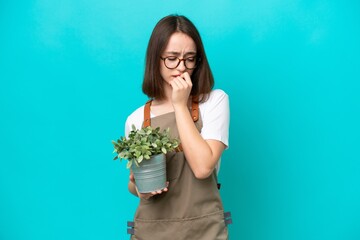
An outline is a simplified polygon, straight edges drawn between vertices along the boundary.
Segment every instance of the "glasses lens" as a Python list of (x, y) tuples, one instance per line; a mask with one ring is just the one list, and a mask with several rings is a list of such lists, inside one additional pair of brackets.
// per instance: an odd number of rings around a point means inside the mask
[(196, 66), (196, 58), (194, 57), (189, 58), (185, 59), (185, 64), (186, 68), (190, 69), (194, 69)]
[(165, 63), (166, 67), (172, 69), (177, 67), (179, 63), (180, 60), (178, 58), (174, 57), (167, 57), (169, 58), (165, 58)]
[(184, 61), (185, 67), (188, 69), (192, 69), (196, 68), (196, 62), (197, 64), (196, 57), (192, 57), (180, 60), (179, 58), (175, 57), (168, 57), (164, 59), (165, 66), (170, 69), (175, 69), (180, 63), (180, 61)]

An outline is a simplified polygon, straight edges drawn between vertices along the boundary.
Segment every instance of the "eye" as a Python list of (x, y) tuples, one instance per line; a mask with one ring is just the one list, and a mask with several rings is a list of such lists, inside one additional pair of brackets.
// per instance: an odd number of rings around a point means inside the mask
[(177, 59), (177, 57), (170, 56), (170, 57), (165, 58), (169, 61), (176, 61)]
[(195, 60), (195, 58), (194, 57), (190, 57), (185, 60), (189, 62), (194, 62)]

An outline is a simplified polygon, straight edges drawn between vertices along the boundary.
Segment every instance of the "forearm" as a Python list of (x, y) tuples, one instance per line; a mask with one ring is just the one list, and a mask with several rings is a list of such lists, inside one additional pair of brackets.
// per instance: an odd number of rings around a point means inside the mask
[(129, 192), (138, 197), (138, 196), (135, 185), (132, 181), (129, 181), (128, 186), (128, 188)]
[(197, 178), (207, 178), (213, 171), (217, 163), (219, 158), (218, 154), (214, 154), (208, 142), (203, 139), (195, 125), (192, 119), (188, 109), (186, 106), (174, 106), (177, 125), (178, 130), (183, 150), (190, 167)]

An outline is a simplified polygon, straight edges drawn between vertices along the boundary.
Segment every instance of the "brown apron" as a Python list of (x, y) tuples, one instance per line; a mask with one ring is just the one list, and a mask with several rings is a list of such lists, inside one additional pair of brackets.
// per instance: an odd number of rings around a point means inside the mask
[[(224, 240), (228, 239), (228, 231), (227, 227), (228, 219), (224, 212), (221, 200), (217, 186), (216, 172), (214, 171), (210, 177), (200, 180), (195, 177), (185, 158), (184, 154), (181, 150), (180, 152), (172, 152), (167, 154), (167, 179), (169, 182), (168, 192), (153, 196), (148, 200), (141, 199), (134, 218), (134, 223), (131, 227), (132, 233), (131, 239), (135, 240)], [(163, 129), (170, 128), (170, 134), (172, 138), (179, 138), (176, 124), (175, 113), (172, 112), (152, 118), (151, 118), (151, 126)], [(197, 111), (197, 116), (193, 116), (197, 129), (200, 131), (202, 127), (202, 120), (200, 115)], [(145, 117), (144, 125), (150, 125), (145, 122), (150, 120), (145, 118), (150, 115), (150, 103), (145, 109)], [(193, 105), (192, 110), (198, 111), (198, 105)]]

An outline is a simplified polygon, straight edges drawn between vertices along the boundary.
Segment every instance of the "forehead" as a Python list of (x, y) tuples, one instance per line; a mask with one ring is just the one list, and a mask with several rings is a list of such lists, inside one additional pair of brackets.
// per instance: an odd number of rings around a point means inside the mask
[(183, 33), (177, 32), (172, 34), (167, 45), (165, 49), (165, 52), (171, 51), (172, 52), (179, 52), (179, 53), (191, 51), (196, 52), (196, 47), (195, 43), (192, 38), (185, 34)]

